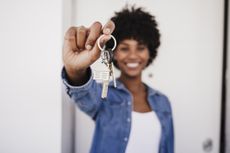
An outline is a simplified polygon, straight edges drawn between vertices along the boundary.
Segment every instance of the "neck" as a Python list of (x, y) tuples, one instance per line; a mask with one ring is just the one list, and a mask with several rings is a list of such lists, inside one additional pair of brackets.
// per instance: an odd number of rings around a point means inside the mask
[(141, 79), (141, 75), (136, 77), (128, 77), (122, 74), (121, 75), (119, 78), (119, 79), (131, 93), (137, 93), (143, 90), (144, 89), (145, 91), (145, 87), (144, 84), (143, 84)]

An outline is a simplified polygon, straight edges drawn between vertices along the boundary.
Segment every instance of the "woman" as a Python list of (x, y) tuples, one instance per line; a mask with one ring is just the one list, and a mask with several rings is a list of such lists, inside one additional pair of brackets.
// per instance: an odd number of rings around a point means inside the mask
[[(116, 13), (104, 27), (98, 22), (93, 23), (89, 28), (83, 26), (79, 27), (72, 27), (66, 32), (63, 50), (63, 54), (64, 68), (62, 72), (62, 77), (67, 88), (68, 95), (75, 101), (79, 108), (91, 117), (95, 122), (95, 128), (93, 141), (90, 153), (137, 153), (141, 152), (146, 153), (174, 153), (174, 140), (172, 114), (171, 107), (168, 99), (165, 95), (143, 83), (141, 79), (142, 71), (149, 65), (150, 65), (157, 54), (157, 49), (160, 44), (160, 36), (155, 19), (152, 15), (140, 8), (133, 8), (125, 8), (121, 11)], [(115, 88), (112, 82), (109, 85), (108, 94), (106, 99), (101, 98), (102, 85), (95, 82), (92, 78), (92, 72), (90, 65), (96, 61), (100, 56), (100, 50), (97, 44), (98, 38), (103, 34), (100, 44), (103, 45), (107, 42), (107, 46), (110, 46), (110, 33), (116, 38), (118, 44), (114, 52), (114, 64), (121, 72), (120, 76), (117, 80), (117, 87)], [(137, 148), (141, 145), (141, 150)], [(150, 122), (152, 126), (148, 126)]]

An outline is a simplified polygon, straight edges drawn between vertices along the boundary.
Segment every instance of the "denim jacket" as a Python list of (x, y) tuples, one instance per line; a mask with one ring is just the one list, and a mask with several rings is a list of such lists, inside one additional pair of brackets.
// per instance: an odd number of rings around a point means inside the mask
[[(108, 88), (108, 94), (106, 99), (101, 98), (102, 85), (96, 82), (93, 78), (91, 69), (89, 69), (90, 77), (88, 81), (84, 85), (80, 86), (71, 86), (68, 82), (66, 75), (65, 69), (63, 69), (62, 74), (62, 78), (64, 83), (66, 87), (67, 94), (74, 100), (80, 109), (90, 116), (95, 122), (95, 127), (93, 140), (91, 148), (90, 153), (125, 153), (125, 152), (129, 138), (130, 131), (132, 118), (131, 114), (133, 105), (133, 98), (131, 94), (125, 86), (121, 82), (117, 80), (117, 85), (116, 89), (111, 81)], [(159, 153), (174, 153), (174, 132), (173, 127), (172, 112), (170, 103), (167, 97), (158, 91), (155, 90), (148, 86), (148, 101), (153, 111), (155, 111), (160, 121), (162, 130), (160, 144), (159, 149)]]

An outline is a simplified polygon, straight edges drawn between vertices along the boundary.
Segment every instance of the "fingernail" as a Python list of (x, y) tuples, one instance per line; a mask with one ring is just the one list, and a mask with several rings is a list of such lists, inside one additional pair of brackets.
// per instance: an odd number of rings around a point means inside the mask
[(86, 48), (88, 50), (89, 50), (93, 47), (91, 45), (87, 45)]
[(107, 27), (104, 31), (105, 34), (110, 34), (110, 29), (108, 28)]

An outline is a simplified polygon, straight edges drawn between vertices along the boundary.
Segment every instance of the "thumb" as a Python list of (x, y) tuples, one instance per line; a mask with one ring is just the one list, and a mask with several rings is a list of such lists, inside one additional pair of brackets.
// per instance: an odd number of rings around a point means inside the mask
[(115, 29), (115, 25), (113, 21), (112, 22), (111, 20), (107, 22), (104, 26), (102, 30), (102, 34), (103, 33), (97, 40), (92, 50), (91, 49), (91, 54), (93, 54), (92, 58), (93, 56), (94, 58), (92, 59), (96, 61), (100, 56), (101, 51), (108, 40), (109, 41), (111, 38), (111, 34), (114, 30)]
[(94, 61), (96, 61), (100, 56), (102, 49), (103, 51), (104, 46), (108, 40), (109, 41), (111, 39), (111, 35), (106, 35), (104, 34), (100, 36), (97, 40), (93, 48), (90, 52), (92, 55), (92, 57), (95, 57), (95, 59), (93, 58)]

